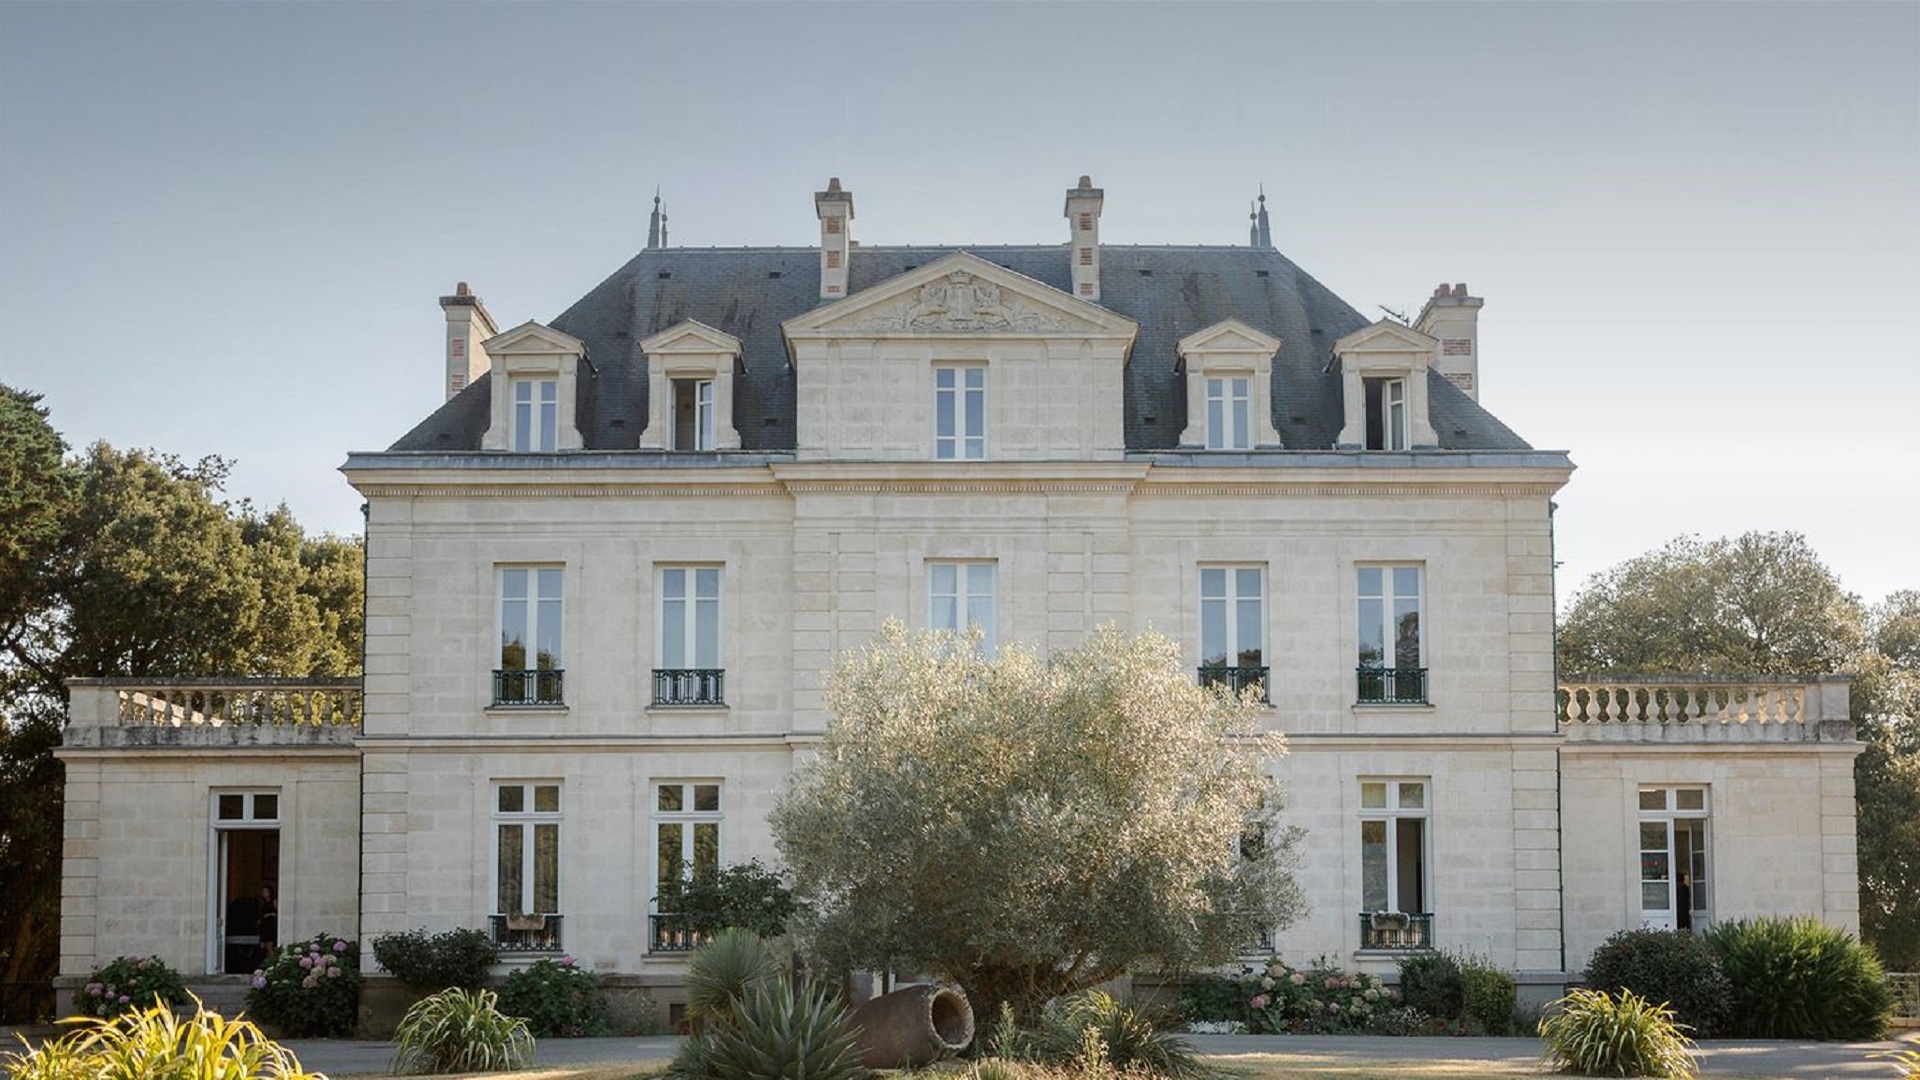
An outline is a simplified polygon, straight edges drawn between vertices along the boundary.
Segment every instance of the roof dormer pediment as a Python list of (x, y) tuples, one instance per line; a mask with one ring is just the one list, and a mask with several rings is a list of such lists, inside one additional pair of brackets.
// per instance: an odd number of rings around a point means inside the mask
[(1177, 345), (1177, 353), (1181, 356), (1204, 353), (1260, 354), (1270, 358), (1283, 346), (1280, 340), (1237, 319), (1229, 318), (1182, 338)]
[(685, 320), (639, 342), (640, 351), (650, 356), (695, 353), (701, 354), (722, 353), (732, 356), (740, 355), (743, 345), (738, 338), (695, 320)]
[(963, 251), (943, 258), (786, 321), (782, 328), (788, 340), (844, 336), (873, 337), (940, 335), (1007, 335), (1123, 339), (1130, 344), (1138, 330), (1137, 322)]
[(482, 342), (482, 348), (491, 356), (519, 354), (584, 354), (585, 345), (577, 338), (534, 321), (530, 320)]
[(1434, 338), (1393, 320), (1383, 318), (1367, 327), (1349, 334), (1334, 343), (1333, 352), (1336, 357), (1352, 353), (1409, 353), (1414, 352), (1431, 355), (1437, 343)]

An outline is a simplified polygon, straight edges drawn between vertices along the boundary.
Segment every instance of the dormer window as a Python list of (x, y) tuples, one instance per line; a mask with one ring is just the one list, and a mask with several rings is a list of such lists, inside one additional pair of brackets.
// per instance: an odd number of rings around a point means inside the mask
[(674, 379), (673, 383), (675, 423), (673, 449), (683, 451), (710, 451), (715, 449), (715, 384), (713, 379)]
[(1245, 450), (1251, 448), (1250, 423), (1250, 376), (1232, 376), (1228, 377), (1211, 377), (1206, 379), (1206, 411), (1207, 421), (1206, 448), (1210, 450)]
[(735, 377), (741, 354), (741, 343), (736, 337), (689, 319), (639, 342), (648, 364), (649, 420), (639, 442), (640, 448), (677, 452), (706, 452), (739, 450), (743, 443), (733, 420)]
[(1407, 380), (1403, 378), (1367, 378), (1363, 380), (1365, 398), (1366, 422), (1366, 449), (1396, 451), (1409, 449)]
[(1188, 402), (1186, 424), (1179, 441), (1184, 448), (1214, 451), (1240, 451), (1280, 448), (1283, 442), (1272, 420), (1272, 361), (1282, 345), (1278, 339), (1236, 319), (1229, 319), (1185, 337), (1177, 345), (1178, 356), (1185, 369)]
[(512, 445), (515, 452), (553, 452), (557, 445), (558, 419), (558, 380), (553, 378), (517, 378), (510, 381), (513, 403), (512, 426)]

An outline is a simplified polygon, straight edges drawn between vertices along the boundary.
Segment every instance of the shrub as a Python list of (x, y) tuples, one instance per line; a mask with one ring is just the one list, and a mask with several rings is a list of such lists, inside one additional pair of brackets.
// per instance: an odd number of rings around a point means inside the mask
[(498, 959), (497, 947), (487, 932), (476, 929), (455, 929), (435, 934), (423, 927), (412, 931), (377, 936), (370, 942), (376, 963), (411, 989), (425, 994), (449, 988), (477, 989), (485, 985), (490, 968)]
[(1248, 1001), (1251, 995), (1240, 979), (1231, 976), (1212, 974), (1190, 976), (1182, 984), (1179, 1008), (1182, 1018), (1191, 1023), (1237, 1022), (1245, 1024), (1249, 1019)]
[(796, 984), (784, 973), (776, 978), (756, 981), (736, 1003), (735, 1022), (711, 1024), (695, 1041), (702, 1044), (696, 1055), (705, 1076), (714, 1080), (762, 1080), (780, 1077), (804, 1077), (810, 1080), (851, 1080), (866, 1075), (855, 1042), (855, 1033), (845, 1006), (823, 986)]
[(1376, 1011), (1393, 1005), (1393, 993), (1379, 976), (1348, 973), (1322, 959), (1306, 969), (1290, 969), (1276, 958), (1249, 976), (1249, 988), (1257, 990), (1248, 1003), (1253, 1015), (1252, 1029), (1257, 1032), (1286, 1033), (1354, 1033), (1370, 1029)]
[(396, 1055), (391, 1070), (396, 1073), (437, 1073), (502, 1071), (529, 1068), (536, 1043), (524, 1020), (503, 1015), (497, 1008), (497, 995), (490, 991), (449, 988), (416, 1002), (404, 1016), (395, 1032)]
[(1873, 1039), (1883, 1036), (1891, 1019), (1893, 998), (1876, 954), (1850, 934), (1806, 916), (1738, 920), (1717, 925), (1705, 933), (1706, 941), (1717, 953), (1731, 985), (1732, 1035), (1752, 1038)]
[(1726, 1028), (1732, 992), (1717, 953), (1700, 937), (1684, 931), (1637, 929), (1617, 932), (1601, 944), (1590, 959), (1584, 982), (1592, 989), (1610, 992), (1630, 990), (1649, 1001), (1666, 1003), (1678, 1021), (1703, 1037), (1715, 1035)]
[(720, 932), (711, 942), (692, 953), (685, 981), (687, 997), (686, 1013), (689, 1022), (697, 1032), (705, 1024), (716, 1021), (725, 1022), (732, 1018), (738, 1003), (752, 986), (773, 979), (780, 971), (778, 958), (762, 939), (748, 931), (731, 929)]
[(1428, 952), (1406, 957), (1399, 962), (1400, 982), (1400, 995), (1405, 1004), (1439, 1020), (1451, 1020), (1463, 1017), (1463, 975), (1459, 961), (1448, 953)]
[(255, 971), (247, 998), (248, 1013), (290, 1037), (331, 1036), (349, 1033), (355, 1027), (360, 978), (357, 944), (322, 932), (309, 940), (285, 945), (270, 958), (266, 967)]
[(194, 1080), (325, 1080), (320, 1075), (306, 1072), (295, 1055), (266, 1037), (256, 1025), (203, 1010), (198, 1000), (186, 995), (196, 1012), (184, 1021), (164, 1002), (124, 1012), (115, 1019), (88, 1018), (62, 1038), (23, 1052), (9, 1052), (0, 1061), (10, 1080), (77, 1080), (100, 1077), (190, 1077)]
[(1463, 1019), (1478, 1024), (1489, 1034), (1503, 1035), (1510, 1031), (1517, 1002), (1517, 989), (1514, 977), (1481, 961), (1469, 961), (1462, 964), (1462, 991)]
[(157, 956), (121, 956), (93, 970), (88, 981), (75, 995), (78, 1010), (89, 1017), (109, 1019), (131, 1012), (143, 1012), (158, 1001), (175, 1007), (185, 1005), (190, 999), (177, 972)]
[(797, 911), (798, 903), (779, 875), (755, 859), (703, 875), (689, 873), (686, 878), (668, 881), (657, 899), (660, 911), (673, 913), (676, 925), (702, 938), (730, 928), (743, 929), (767, 938), (779, 937)]
[(606, 1033), (607, 1007), (594, 974), (578, 967), (571, 956), (563, 956), (556, 960), (543, 958), (510, 974), (499, 996), (501, 1011), (508, 1015), (525, 1019), (535, 1037), (559, 1036), (568, 1037), (598, 1036)]
[(1037, 1043), (1040, 1060), (1059, 1064), (1078, 1062), (1090, 1067), (1096, 1062), (1124, 1072), (1135, 1072), (1164, 1077), (1187, 1077), (1201, 1074), (1190, 1044), (1177, 1035), (1160, 1028), (1149, 1015), (1121, 1003), (1104, 992), (1090, 989), (1050, 1005), (1044, 1013)]
[(1589, 1076), (1650, 1077), (1681, 1080), (1694, 1076), (1693, 1044), (1674, 1023), (1672, 1010), (1645, 1000), (1628, 989), (1616, 997), (1600, 991), (1578, 988), (1554, 1004), (1557, 1010), (1541, 1022), (1539, 1032), (1545, 1043), (1544, 1061), (1558, 1070)]

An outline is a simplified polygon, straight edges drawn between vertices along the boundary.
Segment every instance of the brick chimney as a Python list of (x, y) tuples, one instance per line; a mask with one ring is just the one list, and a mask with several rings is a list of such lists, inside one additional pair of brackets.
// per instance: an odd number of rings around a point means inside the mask
[(1478, 398), (1478, 356), (1477, 327), (1478, 313), (1484, 302), (1482, 298), (1470, 296), (1464, 283), (1449, 285), (1442, 283), (1437, 287), (1414, 323), (1414, 329), (1437, 339), (1434, 368), (1477, 402)]
[(1104, 190), (1092, 187), (1089, 175), (1079, 177), (1079, 187), (1066, 191), (1064, 213), (1070, 224), (1070, 251), (1072, 291), (1074, 296), (1097, 302), (1100, 296), (1099, 252), (1098, 227), (1103, 205)]
[(842, 189), (839, 177), (830, 178), (827, 190), (815, 193), (814, 199), (821, 228), (821, 274), (820, 297), (824, 299), (840, 299), (848, 294), (849, 269), (848, 264), (851, 246), (850, 223), (854, 216), (852, 195)]
[(450, 399), (466, 388), (471, 382), (490, 369), (491, 361), (481, 343), (497, 335), (498, 331), (487, 310), (466, 282), (459, 282), (453, 295), (439, 298), (446, 320), (445, 374), (445, 395)]

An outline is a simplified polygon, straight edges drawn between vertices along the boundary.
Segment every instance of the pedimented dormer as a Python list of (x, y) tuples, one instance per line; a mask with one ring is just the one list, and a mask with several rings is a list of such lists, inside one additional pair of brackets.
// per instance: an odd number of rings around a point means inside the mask
[(481, 348), (489, 358), (491, 379), (490, 425), (482, 441), (482, 449), (515, 452), (544, 452), (580, 450), (584, 445), (576, 423), (577, 367), (586, 350), (581, 340), (532, 320), (482, 342)]
[(1102, 459), (1122, 456), (1124, 372), (1139, 328), (1135, 321), (965, 252), (953, 254), (786, 321), (782, 327), (797, 378), (797, 451), (803, 458), (957, 461)]
[(1280, 340), (1231, 317), (1181, 339), (1176, 350), (1184, 367), (1187, 396), (1187, 423), (1179, 441), (1183, 448), (1214, 450), (1277, 449), (1283, 444), (1273, 421), (1272, 364), (1282, 345)]
[(734, 419), (735, 376), (743, 345), (736, 337), (696, 321), (687, 319), (638, 343), (648, 365), (649, 420), (639, 442), (642, 449), (688, 452), (740, 449), (741, 441)]
[(1437, 343), (1435, 339), (1392, 320), (1383, 319), (1336, 341), (1332, 352), (1341, 372), (1344, 422), (1336, 444), (1340, 449), (1402, 451), (1437, 447), (1439, 441), (1429, 419), (1427, 376)]

